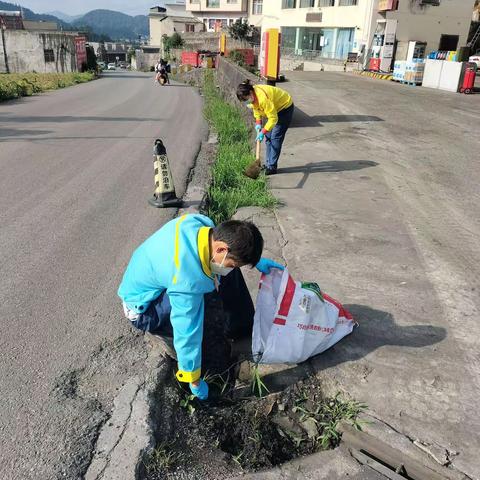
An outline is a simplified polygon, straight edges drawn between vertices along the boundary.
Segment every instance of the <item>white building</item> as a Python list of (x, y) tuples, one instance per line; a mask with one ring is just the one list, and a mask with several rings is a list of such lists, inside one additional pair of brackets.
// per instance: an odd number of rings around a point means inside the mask
[(220, 31), (233, 23), (239, 19), (247, 19), (249, 15), (248, 0), (187, 0), (186, 5), (187, 12), (190, 12), (204, 23), (206, 31), (211, 32)]
[[(262, 0), (262, 18), (249, 12), (251, 25), (261, 24), (262, 30), (268, 28), (280, 28), (282, 33), (282, 46), (285, 52), (290, 52), (301, 55), (309, 51), (325, 58), (345, 59), (349, 52), (361, 52), (365, 49), (371, 50), (375, 32), (379, 36), (390, 36), (393, 28), (394, 42), (397, 52), (406, 52), (406, 46), (409, 41), (427, 42), (426, 51), (439, 50), (454, 50), (465, 44), (472, 16), (474, 0)], [(388, 23), (389, 31), (384, 31)]]
[(183, 2), (168, 3), (163, 7), (151, 7), (149, 13), (150, 45), (157, 46), (161, 46), (163, 35), (171, 36), (175, 32), (180, 34), (198, 32), (204, 31), (204, 26), (202, 21), (197, 18), (190, 12), (186, 10), (184, 1)]

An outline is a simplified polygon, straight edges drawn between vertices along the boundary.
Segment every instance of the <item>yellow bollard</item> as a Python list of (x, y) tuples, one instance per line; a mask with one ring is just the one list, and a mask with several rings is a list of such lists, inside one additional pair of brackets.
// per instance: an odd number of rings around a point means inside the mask
[(158, 208), (181, 207), (183, 203), (181, 199), (177, 198), (166, 151), (164, 144), (160, 139), (156, 139), (155, 142), (153, 151), (154, 157), (155, 190), (152, 198), (148, 199), (150, 204)]

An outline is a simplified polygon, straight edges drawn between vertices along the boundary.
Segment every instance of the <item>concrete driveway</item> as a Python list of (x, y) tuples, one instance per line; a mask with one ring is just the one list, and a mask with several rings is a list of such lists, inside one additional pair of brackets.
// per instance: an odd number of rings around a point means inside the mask
[(0, 466), (2, 479), (25, 479), (79, 478), (88, 464), (99, 425), (109, 415), (114, 395), (128, 376), (142, 368), (146, 353), (142, 338), (129, 333), (130, 328), (124, 319), (116, 292), (121, 276), (134, 248), (176, 213), (171, 210), (156, 210), (146, 203), (154, 188), (152, 156), (153, 139), (163, 138), (168, 151), (179, 196), (183, 194), (188, 174), (205, 131), (201, 98), (191, 89), (182, 85), (162, 87), (153, 84), (153, 74), (117, 72), (104, 74), (98, 81), (38, 96), (0, 104), (0, 215), (1, 219), (0, 304), (1, 333), (0, 340)]
[(344, 390), (368, 404), (372, 414), (425, 450), (440, 463), (476, 479), (480, 478), (480, 418), (478, 414), (478, 400), (480, 396), (479, 316), (480, 300), (480, 144), (479, 139), (480, 95), (468, 96), (412, 87), (345, 74), (290, 72), (286, 83), (279, 85), (292, 93), (297, 109), (294, 123), (288, 132), (277, 175), (271, 178), (271, 187), (282, 204), (277, 213), (285, 243), (283, 254), (295, 278), (302, 281), (317, 281), (325, 291), (348, 306), (361, 325), (357, 331), (332, 349), (314, 359), (313, 365), (327, 391)]

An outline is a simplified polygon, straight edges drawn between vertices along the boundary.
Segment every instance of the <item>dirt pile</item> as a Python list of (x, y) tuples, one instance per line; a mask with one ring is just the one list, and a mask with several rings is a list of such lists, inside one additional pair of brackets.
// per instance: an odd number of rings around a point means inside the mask
[(251, 397), (236, 399), (232, 390), (209, 405), (194, 400), (179, 384), (168, 382), (157, 390), (157, 432), (159, 443), (155, 451), (146, 457), (144, 462), (145, 470), (143, 478), (148, 480), (167, 479), (218, 479), (236, 475), (243, 471), (256, 471), (278, 465), (297, 457), (337, 446), (340, 440), (337, 430), (338, 421), (346, 419), (359, 427), (356, 418), (364, 406), (356, 402), (342, 399), (338, 394), (335, 398), (324, 398), (317, 379), (313, 377), (290, 387), (283, 392), (270, 394), (263, 398)]

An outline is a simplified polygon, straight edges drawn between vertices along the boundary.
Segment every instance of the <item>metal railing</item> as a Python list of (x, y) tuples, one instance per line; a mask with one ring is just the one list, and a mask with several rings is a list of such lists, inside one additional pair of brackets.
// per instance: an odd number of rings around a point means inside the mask
[(321, 50), (297, 49), (285, 47), (281, 47), (281, 56), (285, 58), (299, 59), (308, 61), (313, 60), (313, 61), (318, 60), (326, 59), (337, 60), (344, 60), (344, 58), (338, 58), (335, 56), (335, 52), (328, 52)]

